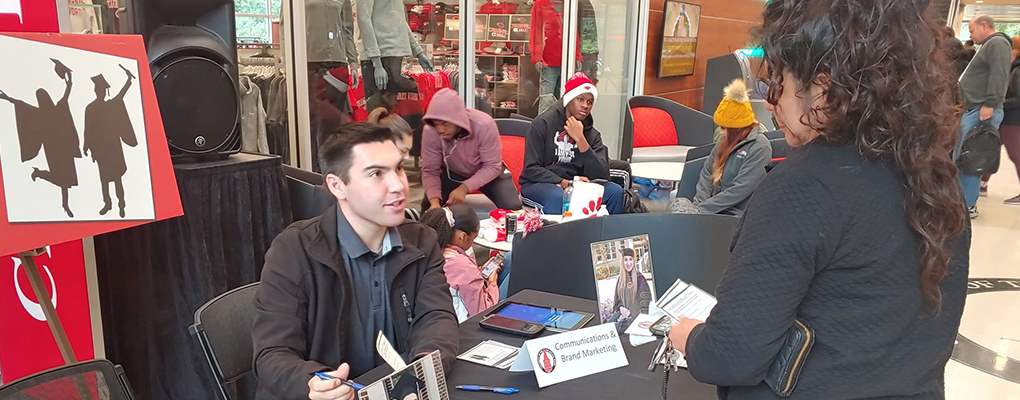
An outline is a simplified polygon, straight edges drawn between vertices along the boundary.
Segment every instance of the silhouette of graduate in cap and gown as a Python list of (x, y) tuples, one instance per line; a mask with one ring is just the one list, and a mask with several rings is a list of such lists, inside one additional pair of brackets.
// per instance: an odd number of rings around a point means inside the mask
[(127, 169), (122, 144), (134, 147), (138, 143), (124, 101), (124, 97), (135, 77), (125, 68), (121, 66), (127, 76), (124, 85), (116, 96), (106, 99), (110, 86), (102, 74), (92, 77), (96, 98), (85, 108), (84, 154), (91, 157), (98, 167), (104, 203), (104, 207), (99, 211), (100, 215), (104, 215), (113, 208), (108, 185), (113, 182), (118, 199), (119, 214), (122, 219), (125, 215), (125, 198), (122, 178)]
[(47, 91), (41, 88), (36, 90), (37, 106), (33, 106), (21, 100), (15, 99), (0, 90), (0, 100), (11, 102), (15, 108), (15, 115), (22, 162), (26, 162), (37, 157), (41, 149), (44, 153), (49, 170), (42, 170), (34, 167), (31, 177), (34, 182), (39, 178), (61, 188), (62, 206), (68, 217), (75, 217), (68, 204), (69, 188), (79, 185), (75, 163), (75, 158), (81, 158), (78, 135), (68, 103), (68, 99), (72, 86), (71, 70), (58, 60), (51, 58), (55, 65), (54, 69), (57, 75), (65, 81), (65, 89), (61, 99), (54, 103)]

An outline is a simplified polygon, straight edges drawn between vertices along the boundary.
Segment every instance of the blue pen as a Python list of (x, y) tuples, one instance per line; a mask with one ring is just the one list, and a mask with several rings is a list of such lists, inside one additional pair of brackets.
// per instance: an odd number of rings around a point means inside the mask
[(514, 394), (519, 392), (517, 388), (509, 387), (481, 386), (479, 385), (457, 385), (456, 388), (461, 390), (468, 391), (473, 391), (477, 392), (481, 391), (492, 392), (500, 394), (509, 395)]
[(359, 391), (365, 388), (365, 385), (364, 385), (348, 380), (337, 378), (322, 372), (316, 372), (311, 374), (318, 377), (323, 380), (332, 380), (334, 379), (340, 381), (341, 384), (347, 385), (351, 387), (357, 391)]

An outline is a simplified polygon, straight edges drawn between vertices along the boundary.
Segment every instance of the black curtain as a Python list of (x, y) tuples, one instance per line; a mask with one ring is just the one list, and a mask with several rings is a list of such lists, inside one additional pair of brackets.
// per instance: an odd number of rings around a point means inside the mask
[[(98, 236), (95, 240), (97, 268), (107, 358), (123, 366), (138, 399), (216, 399), (216, 386), (197, 341), (187, 331), (194, 322), (194, 312), (205, 302), (230, 289), (258, 280), (266, 252), (275, 236), (292, 220), (290, 201), (279, 157), (240, 153), (223, 160), (175, 165), (176, 177), (185, 214), (181, 217)], [(254, 380), (250, 376), (231, 389), (235, 399), (254, 398)]]

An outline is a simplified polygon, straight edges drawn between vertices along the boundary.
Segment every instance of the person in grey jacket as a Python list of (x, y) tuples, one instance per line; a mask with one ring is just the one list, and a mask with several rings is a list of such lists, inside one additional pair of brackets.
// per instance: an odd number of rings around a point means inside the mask
[(723, 128), (723, 133), (713, 150), (706, 159), (701, 172), (692, 206), (691, 201), (683, 197), (671, 203), (667, 210), (671, 212), (694, 212), (736, 215), (741, 217), (752, 193), (765, 176), (765, 167), (772, 159), (772, 149), (767, 137), (763, 134), (751, 108), (746, 84), (738, 78), (725, 87), (725, 96), (714, 115), (714, 122)]
[[(962, 145), (970, 131), (982, 121), (987, 121), (998, 128), (1003, 118), (1003, 103), (1008, 85), (1012, 44), (1010, 38), (1004, 34), (995, 32), (994, 20), (990, 16), (981, 14), (975, 17), (968, 25), (973, 40), (982, 46), (971, 61), (960, 80), (960, 91), (964, 104), (965, 112), (960, 123), (960, 134), (953, 157), (958, 158)], [(959, 176), (964, 192), (971, 219), (978, 216), (976, 205), (980, 190), (980, 177), (960, 171)]]

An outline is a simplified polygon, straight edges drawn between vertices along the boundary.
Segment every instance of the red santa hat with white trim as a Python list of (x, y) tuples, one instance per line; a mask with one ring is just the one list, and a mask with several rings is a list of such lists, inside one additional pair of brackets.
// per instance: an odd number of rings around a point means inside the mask
[(564, 93), (562, 99), (565, 107), (571, 100), (584, 93), (589, 93), (593, 95), (593, 101), (598, 99), (598, 91), (595, 84), (582, 72), (576, 72), (570, 79), (566, 81)]

